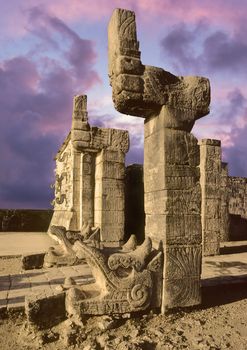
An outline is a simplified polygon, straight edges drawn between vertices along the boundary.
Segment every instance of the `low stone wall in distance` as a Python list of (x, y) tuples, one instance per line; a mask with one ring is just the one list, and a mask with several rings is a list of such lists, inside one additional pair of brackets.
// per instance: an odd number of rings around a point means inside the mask
[(29, 232), (38, 232), (47, 231), (53, 214), (53, 210), (49, 209), (33, 210), (35, 209), (0, 209), (0, 231), (4, 231)]

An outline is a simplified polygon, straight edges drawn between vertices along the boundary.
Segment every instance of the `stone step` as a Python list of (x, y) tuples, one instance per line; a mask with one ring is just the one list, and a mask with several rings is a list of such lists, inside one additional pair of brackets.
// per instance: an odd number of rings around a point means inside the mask
[(220, 254), (235, 254), (245, 252), (247, 252), (247, 241), (232, 241), (228, 242), (221, 242), (220, 245)]
[(77, 285), (81, 285), (94, 283), (95, 281), (87, 264), (83, 264), (81, 265), (60, 267), (60, 268), (41, 269), (35, 270), (23, 271), (23, 273), (12, 275), (0, 275), (0, 314), (2, 310), (18, 309), (23, 310), (25, 302), (25, 296), (33, 294), (46, 292), (56, 294), (61, 289), (61, 285), (63, 285), (66, 278), (71, 277), (74, 279)]

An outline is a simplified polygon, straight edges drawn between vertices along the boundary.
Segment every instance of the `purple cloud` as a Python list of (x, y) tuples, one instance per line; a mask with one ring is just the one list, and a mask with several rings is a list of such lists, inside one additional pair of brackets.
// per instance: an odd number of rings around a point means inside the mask
[(174, 68), (187, 73), (193, 71), (215, 73), (221, 73), (226, 72), (231, 74), (232, 72), (246, 75), (247, 55), (247, 47), (246, 40), (241, 36), (236, 33), (230, 34), (219, 30), (212, 32), (209, 25), (206, 21), (200, 21), (194, 26), (190, 27), (183, 23), (175, 26), (171, 30), (161, 41), (161, 46), (164, 57), (169, 57)]
[(221, 140), (223, 157), (223, 161), (228, 162), (230, 175), (235, 176), (240, 176), (247, 177), (247, 160), (246, 156), (247, 152), (247, 99), (240, 89), (230, 91), (226, 97), (225, 102), (218, 106), (213, 116), (212, 120), (204, 118), (198, 124), (195, 129), (196, 133), (200, 135), (199, 138), (213, 138)]
[[(0, 133), (0, 155), (1, 163), (0, 186), (0, 207), (19, 208), (37, 208), (48, 207), (53, 195), (49, 185), (54, 181), (53, 171), (54, 165), (53, 158), (70, 128), (72, 108), (72, 101), (73, 95), (85, 92), (101, 80), (93, 67), (96, 59), (96, 55), (92, 42), (81, 38), (60, 20), (38, 11), (32, 11), (29, 18), (29, 30), (36, 39), (36, 47), (26, 56), (17, 56), (11, 59), (0, 62), (0, 86), (1, 90), (0, 101), (1, 106), (0, 115), (2, 123)], [(51, 57), (49, 50), (50, 45), (56, 45), (56, 57)], [(66, 40), (65, 47), (60, 41), (62, 35)], [(37, 52), (37, 43), (42, 46), (42, 50)], [(46, 32), (41, 35), (43, 28)]]
[(231, 141), (229, 147), (225, 147), (223, 142), (223, 154), (229, 164), (229, 171), (232, 176), (247, 176), (247, 160), (246, 156), (247, 152), (247, 100), (239, 90), (235, 90), (228, 95), (229, 99), (229, 108), (222, 111), (223, 113), (221, 119), (220, 117), (221, 122), (225, 123), (230, 126), (228, 133), (229, 138)]
[[(182, 74), (205, 75), (209, 76), (212, 81), (212, 107), (213, 111), (212, 115), (213, 119), (203, 120), (200, 137), (217, 138), (222, 139), (223, 154), (225, 159), (229, 164), (230, 174), (236, 176), (247, 176), (247, 161), (245, 156), (247, 153), (247, 97), (243, 89), (237, 88), (246, 76), (247, 56), (247, 45), (245, 40), (235, 32), (231, 34), (219, 30), (215, 31), (205, 22), (199, 22), (195, 27), (190, 27), (184, 24), (180, 24), (176, 26), (162, 39), (161, 44), (162, 52), (165, 58), (169, 57), (169, 59), (176, 72)], [(198, 130), (199, 121), (195, 130)], [(225, 88), (224, 93), (221, 89)]]

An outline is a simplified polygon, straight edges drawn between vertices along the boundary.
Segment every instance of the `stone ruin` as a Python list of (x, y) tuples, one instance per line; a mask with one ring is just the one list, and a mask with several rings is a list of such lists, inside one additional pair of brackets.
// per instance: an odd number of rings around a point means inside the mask
[(102, 246), (110, 247), (119, 246), (123, 242), (124, 234), (124, 185), (125, 163), (125, 155), (129, 148), (129, 136), (127, 131), (123, 130), (105, 128), (91, 127), (88, 122), (87, 105), (87, 95), (75, 96), (74, 100), (71, 131), (56, 156), (56, 179), (55, 186), (54, 212), (50, 226), (64, 226), (67, 230), (76, 231), (80, 231), (83, 225), (86, 227), (100, 227), (100, 241)]
[(201, 300), (200, 285), (202, 243), (201, 216), (200, 158), (199, 146), (197, 140), (190, 132), (196, 120), (209, 113), (210, 87), (208, 79), (200, 77), (178, 77), (160, 68), (143, 65), (140, 58), (139, 44), (136, 33), (135, 14), (130, 11), (116, 9), (113, 14), (109, 24), (108, 32), (109, 50), (109, 75), (113, 93), (113, 101), (116, 109), (122, 113), (144, 118), (144, 204), (146, 217), (145, 236), (151, 238), (155, 247), (158, 247), (161, 241), (164, 254), (162, 297), (162, 312), (169, 308), (200, 304)]
[(48, 251), (43, 261), (46, 267), (67, 264), (78, 264), (85, 260), (90, 267), (95, 281), (87, 285), (76, 285), (72, 279), (67, 279), (62, 289), (57, 296), (38, 295), (26, 297), (26, 310), (29, 321), (39, 325), (42, 321), (45, 307), (51, 302), (62, 306), (62, 313), (78, 321), (84, 315), (122, 314), (144, 311), (154, 308), (164, 313), (169, 309), (198, 305), (201, 301), (200, 281), (202, 260), (202, 237), (206, 252), (218, 252), (218, 236), (228, 230), (221, 225), (227, 216), (227, 198), (222, 193), (227, 180), (227, 168), (221, 165), (220, 145), (218, 141), (208, 139), (198, 142), (191, 132), (195, 121), (209, 113), (210, 87), (208, 79), (201, 77), (179, 77), (159, 68), (142, 64), (137, 38), (134, 12), (116, 8), (111, 18), (108, 29), (109, 51), (109, 75), (114, 105), (119, 112), (144, 118), (144, 187), (145, 239), (139, 246), (133, 233), (125, 243), (125, 194), (125, 155), (129, 148), (128, 132), (123, 130), (100, 128), (90, 126), (87, 113), (87, 99), (85, 95), (75, 97), (74, 102), (71, 131), (56, 156), (56, 172), (54, 212), (48, 232), (60, 243)]

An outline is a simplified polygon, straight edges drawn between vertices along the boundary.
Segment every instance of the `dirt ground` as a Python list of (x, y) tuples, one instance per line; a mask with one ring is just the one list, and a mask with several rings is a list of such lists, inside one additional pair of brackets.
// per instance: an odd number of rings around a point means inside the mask
[[(247, 282), (238, 285), (209, 287), (203, 289), (203, 302), (201, 307), (187, 310), (178, 310), (165, 316), (156, 314), (151, 312), (146, 315), (136, 315), (135, 317), (122, 319), (106, 317), (107, 316), (85, 318), (81, 329), (69, 319), (52, 328), (40, 331), (34, 330), (27, 325), (24, 314), (19, 312), (5, 313), (0, 314), (0, 350), (41, 349), (52, 350), (56, 349), (111, 350), (135, 350), (140, 349), (147, 350), (151, 349), (163, 350), (178, 349), (203, 350), (222, 349), (247, 350)], [(20, 272), (20, 259), (0, 259), (0, 274), (15, 273)]]
[(21, 272), (22, 271), (21, 264), (21, 258), (19, 257), (0, 257), (0, 275), (11, 274), (17, 274)]

